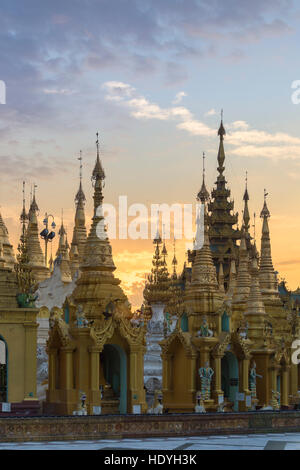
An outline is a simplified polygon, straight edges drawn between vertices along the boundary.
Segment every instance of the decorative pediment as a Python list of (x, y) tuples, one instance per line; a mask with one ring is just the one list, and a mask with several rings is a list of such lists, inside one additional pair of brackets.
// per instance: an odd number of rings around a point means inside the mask
[(212, 353), (213, 357), (223, 357), (231, 344), (234, 353), (241, 359), (251, 359), (251, 348), (252, 342), (248, 339), (243, 338), (242, 336), (237, 333), (232, 333), (222, 332), (219, 337), (220, 339), (219, 343), (214, 347)]
[(218, 357), (223, 357), (230, 343), (231, 336), (230, 333), (224, 332), (222, 332), (219, 336), (219, 342), (217, 343), (213, 349), (212, 353), (213, 357), (220, 356)]
[(90, 335), (96, 344), (100, 351), (113, 335), (116, 329), (120, 334), (128, 342), (129, 346), (140, 345), (144, 345), (145, 341), (146, 325), (141, 324), (139, 325), (133, 325), (130, 321), (130, 319), (125, 317), (122, 305), (117, 303), (110, 317), (105, 318), (101, 317), (94, 321), (90, 330)]
[(168, 353), (170, 349), (173, 342), (177, 339), (179, 339), (187, 354), (196, 355), (197, 355), (197, 352), (191, 341), (191, 334), (187, 332), (182, 332), (182, 330), (176, 329), (175, 329), (173, 333), (168, 337), (159, 343), (162, 349), (163, 354), (164, 353)]

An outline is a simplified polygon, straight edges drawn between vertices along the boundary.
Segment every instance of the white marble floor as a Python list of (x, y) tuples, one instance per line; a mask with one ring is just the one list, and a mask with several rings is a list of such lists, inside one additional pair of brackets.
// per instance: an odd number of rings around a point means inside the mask
[(287, 434), (235, 435), (222, 436), (200, 437), (187, 437), (135, 439), (109, 440), (81, 441), (60, 441), (46, 442), (0, 443), (0, 450), (102, 450), (143, 450), (210, 450), (300, 450), (300, 433), (285, 433)]

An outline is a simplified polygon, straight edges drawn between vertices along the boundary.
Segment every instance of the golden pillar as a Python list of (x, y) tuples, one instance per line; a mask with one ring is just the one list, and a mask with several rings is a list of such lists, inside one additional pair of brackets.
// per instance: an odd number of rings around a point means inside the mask
[(25, 331), (25, 354), (24, 361), (25, 365), (24, 378), (24, 400), (37, 400), (36, 395), (36, 379), (37, 369), (36, 350), (36, 346), (34, 347), (32, 346), (37, 344), (37, 330), (38, 324), (35, 322), (24, 323)]
[(48, 369), (48, 388), (50, 392), (55, 390), (55, 386), (56, 368), (56, 351), (55, 349), (51, 349), (48, 353), (49, 360)]
[(62, 367), (60, 381), (61, 379), (61, 388), (66, 390), (70, 390), (73, 389), (73, 348), (70, 348), (66, 347), (61, 349), (62, 355), (62, 361), (64, 365), (64, 369)]
[(100, 350), (97, 348), (90, 348), (89, 353), (90, 351), (90, 387), (91, 391), (99, 391), (100, 385), (100, 380), (99, 382), (100, 374)]
[(240, 384), (240, 390), (244, 395), (244, 401), (239, 402), (239, 410), (242, 411), (246, 411), (250, 408), (246, 406), (246, 402), (247, 396), (251, 396), (251, 393), (249, 389), (249, 375), (250, 359), (245, 357), (240, 361), (239, 365), (240, 367), (240, 375), (241, 379)]
[(187, 389), (192, 395), (196, 392), (196, 379), (198, 372), (196, 366), (197, 355), (189, 355), (187, 356), (189, 367), (189, 383)]
[(213, 366), (214, 370), (214, 386), (213, 395), (217, 400), (218, 402), (218, 396), (223, 395), (225, 394), (222, 390), (221, 381), (221, 362), (222, 356), (218, 355), (214, 357), (214, 362)]
[(170, 353), (162, 353), (161, 358), (162, 356), (162, 360), (163, 378), (162, 383), (163, 393), (171, 391), (172, 385), (171, 379), (172, 375), (172, 354)]
[(290, 373), (289, 375), (290, 379), (289, 384), (290, 394), (294, 396), (295, 397), (297, 397), (298, 394), (297, 393), (299, 389), (298, 384), (298, 365), (292, 363), (290, 367)]
[(284, 406), (288, 406), (289, 404), (289, 388), (288, 384), (289, 366), (283, 366), (282, 369), (282, 375), (281, 373), (282, 381), (281, 400), (281, 405)]

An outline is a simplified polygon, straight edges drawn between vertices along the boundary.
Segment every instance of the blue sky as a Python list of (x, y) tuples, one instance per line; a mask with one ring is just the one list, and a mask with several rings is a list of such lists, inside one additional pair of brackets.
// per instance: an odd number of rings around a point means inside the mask
[[(18, 227), (17, 216), (21, 200), (21, 183), (24, 176), (29, 185), (36, 181), (41, 212), (51, 211), (59, 216), (63, 204), (67, 224), (71, 233), (74, 208), (73, 201), (78, 182), (78, 153), (83, 150), (86, 195), (91, 196), (89, 177), (94, 162), (96, 130), (100, 131), (102, 156), (107, 175), (106, 200), (115, 202), (119, 194), (127, 194), (131, 202), (192, 202), (201, 182), (202, 151), (206, 151), (208, 188), (212, 187), (216, 176), (217, 130), (220, 118), (220, 109), (224, 108), (224, 123), (227, 130), (226, 149), (226, 173), (238, 210), (240, 210), (246, 169), (249, 175), (250, 209), (258, 213), (261, 207), (264, 186), (268, 188), (273, 219), (274, 258), (283, 264), (294, 287), (299, 274), (294, 261), (300, 259), (298, 245), (299, 215), (300, 146), (299, 123), (300, 105), (291, 104), (291, 83), (300, 78), (299, 41), (300, 8), (298, 2), (287, 0), (200, 0), (66, 0), (60, 1), (2, 0), (0, 8), (0, 80), (6, 81), (7, 103), (0, 106), (0, 196), (2, 212), (15, 243)], [(288, 225), (291, 239), (288, 250), (284, 239), (285, 229)], [(86, 211), (91, 212), (90, 199)], [(127, 248), (117, 247), (119, 253)]]

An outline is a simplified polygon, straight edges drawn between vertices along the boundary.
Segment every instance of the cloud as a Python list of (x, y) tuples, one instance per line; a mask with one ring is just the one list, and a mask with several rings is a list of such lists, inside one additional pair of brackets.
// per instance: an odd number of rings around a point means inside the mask
[[(107, 91), (106, 100), (114, 102), (119, 105), (124, 106), (130, 109), (130, 115), (137, 119), (150, 120), (171, 121), (175, 122), (178, 129), (185, 131), (194, 136), (215, 137), (216, 133), (216, 129), (197, 119), (188, 108), (180, 106), (173, 106), (164, 108), (141, 95), (135, 88), (128, 84), (116, 81), (111, 81), (103, 84), (103, 88)], [(275, 160), (290, 159), (300, 159), (300, 138), (292, 136), (286, 133), (280, 132), (271, 133), (263, 130), (253, 129), (245, 120), (239, 120), (226, 124), (227, 132), (227, 137), (226, 141), (231, 147), (231, 153), (243, 157), (267, 158)], [(210, 110), (210, 115), (213, 115), (214, 110)]]
[(204, 114), (205, 117), (209, 116), (213, 116), (217, 115), (217, 111), (216, 113), (215, 109), (212, 109), (210, 110)]
[(182, 92), (177, 93), (175, 97), (175, 98), (172, 103), (175, 104), (179, 104), (182, 100), (183, 98), (187, 96), (187, 95), (184, 91), (180, 91)]
[(77, 92), (76, 90), (66, 89), (47, 89), (47, 88), (42, 91), (46, 94), (47, 94), (67, 95), (72, 95)]

